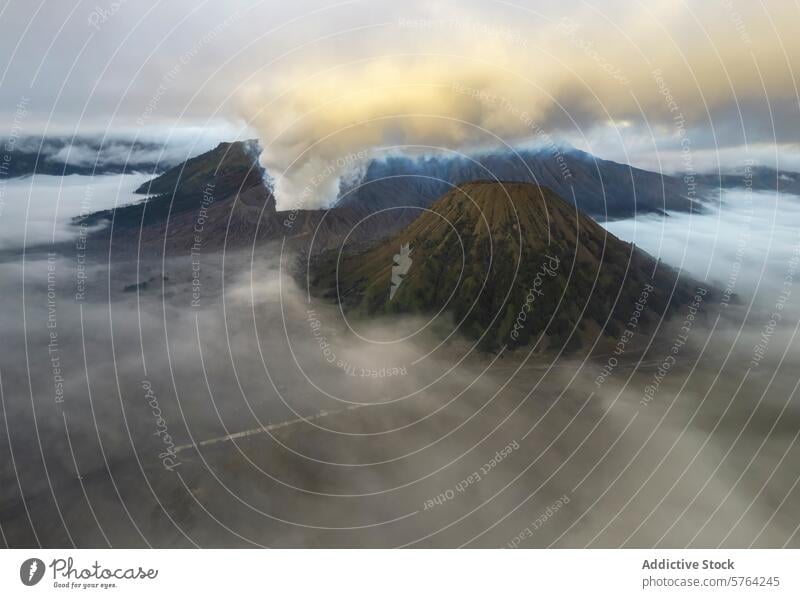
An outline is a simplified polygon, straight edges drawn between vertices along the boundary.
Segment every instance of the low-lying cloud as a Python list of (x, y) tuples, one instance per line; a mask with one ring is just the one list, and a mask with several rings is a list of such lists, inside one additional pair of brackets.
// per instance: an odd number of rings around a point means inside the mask
[(33, 177), (0, 180), (0, 249), (23, 248), (58, 243), (75, 239), (81, 231), (71, 222), (74, 217), (112, 208), (143, 199), (133, 193), (135, 189), (151, 177), (143, 175), (70, 176), (64, 177), (41, 175)]

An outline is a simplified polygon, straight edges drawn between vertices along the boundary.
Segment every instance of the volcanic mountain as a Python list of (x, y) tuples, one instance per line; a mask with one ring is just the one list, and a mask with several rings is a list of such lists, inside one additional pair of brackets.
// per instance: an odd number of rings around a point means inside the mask
[[(199, 219), (204, 221), (202, 244), (208, 248), (252, 246), (254, 242), (288, 239), (291, 244), (313, 252), (337, 245), (349, 233), (352, 240), (376, 240), (396, 232), (448, 190), (469, 180), (486, 179), (531, 182), (548, 187), (596, 218), (634, 216), (637, 212), (684, 211), (699, 206), (685, 197), (685, 186), (681, 180), (595, 158), (573, 148), (554, 155), (546, 151), (497, 152), (471, 157), (426, 157), (415, 159), (396, 156), (369, 162), (363, 176), (342, 183), (338, 201), (332, 209), (302, 209), (279, 212), (268, 184), (269, 176), (258, 163), (260, 149), (256, 139), (221, 144), (168, 170), (141, 186), (136, 192), (147, 195), (146, 200), (81, 217), (75, 223), (90, 225), (113, 221), (113, 225), (96, 234), (97, 240), (113, 238), (116, 251), (132, 247), (188, 249), (196, 244), (194, 229)], [(355, 226), (369, 215), (369, 226)], [(94, 242), (90, 246), (101, 249), (105, 244)]]
[[(304, 251), (315, 251), (337, 245), (345, 235), (357, 228), (351, 237), (360, 241), (373, 240), (394, 232), (413, 220), (416, 215), (415, 210), (399, 208), (373, 214), (378, 209), (367, 203), (323, 209), (300, 209), (278, 212), (266, 175), (258, 162), (260, 150), (256, 140), (220, 144), (215, 148), (170, 169), (139, 187), (136, 192), (148, 196), (142, 201), (76, 218), (74, 223), (92, 226), (108, 221), (112, 225), (94, 233), (90, 246), (104, 255), (111, 249), (120, 255), (132, 252), (156, 255), (163, 250), (173, 254), (185, 253), (198, 245), (210, 250), (251, 247), (256, 243), (286, 239), (291, 247)], [(356, 227), (365, 216), (370, 216), (370, 227)]]
[(627, 327), (635, 332), (653, 328), (663, 315), (668, 316), (695, 297), (695, 285), (632, 245), (622, 242), (548, 188), (517, 182), (478, 181), (462, 184), (443, 195), (407, 227), (383, 242), (367, 246), (347, 243), (342, 250), (323, 253), (312, 263), (309, 281), (314, 294), (340, 302), (348, 316), (374, 316), (400, 313), (449, 314), (460, 331), (478, 343), (481, 349), (491, 351), (543, 341), (540, 346), (562, 346), (574, 351), (599, 336), (616, 340)]

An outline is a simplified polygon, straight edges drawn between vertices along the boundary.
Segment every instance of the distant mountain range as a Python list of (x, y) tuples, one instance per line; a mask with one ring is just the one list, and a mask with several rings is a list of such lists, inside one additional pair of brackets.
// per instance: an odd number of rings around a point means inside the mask
[[(342, 183), (337, 205), (367, 204), (376, 209), (397, 205), (426, 206), (454, 185), (481, 179), (529, 182), (550, 188), (570, 202), (573, 198), (580, 208), (597, 219), (629, 217), (637, 213), (703, 209), (691, 196), (690, 189), (680, 176), (665, 175), (598, 158), (572, 147), (497, 151), (468, 156), (426, 156), (415, 158), (395, 156), (369, 161), (364, 175)], [(2, 144), (6, 151), (0, 169), (0, 179), (42, 174), (58, 176), (71, 175), (96, 175), (149, 172), (158, 175), (171, 171), (171, 176), (154, 179), (150, 193), (159, 194), (178, 189), (179, 194), (190, 191), (205, 171), (216, 170), (213, 159), (217, 154), (208, 151), (185, 161), (175, 149), (156, 142), (115, 138), (101, 139), (90, 137), (24, 137)], [(800, 194), (800, 173), (754, 165), (748, 173), (741, 171), (695, 175), (698, 198), (702, 199), (718, 188), (750, 187), (754, 189)], [(240, 144), (257, 166), (258, 143), (255, 139), (221, 144), (217, 147), (233, 147), (231, 153), (238, 154)]]
[(696, 175), (696, 180), (703, 185), (711, 189), (720, 188), (726, 189), (739, 188), (751, 188), (757, 191), (778, 191), (791, 194), (800, 194), (800, 173), (785, 171), (779, 171), (775, 169), (763, 166), (752, 166), (747, 173), (742, 169), (736, 172), (719, 174), (708, 174)]
[[(383, 241), (366, 248), (355, 245), (322, 253), (312, 262), (311, 289), (318, 296), (338, 302), (352, 317), (405, 313), (435, 315), (443, 312), (452, 315), (455, 326), (489, 352), (529, 344), (543, 339), (545, 345), (577, 350), (599, 336), (617, 339), (626, 328), (635, 333), (653, 328), (663, 314), (667, 316), (693, 299), (696, 287), (669, 267), (604, 230), (597, 223), (549, 189), (528, 183), (481, 181), (462, 184), (444, 194), (406, 228)], [(635, 316), (635, 327), (628, 325)]]
[(3, 143), (1, 147), (8, 148), (0, 168), (0, 179), (20, 177), (35, 174), (60, 176), (75, 175), (99, 175), (143, 172), (157, 174), (177, 164), (179, 160), (165, 151), (164, 145), (160, 143), (118, 139), (72, 138), (58, 137), (38, 138), (26, 137)]

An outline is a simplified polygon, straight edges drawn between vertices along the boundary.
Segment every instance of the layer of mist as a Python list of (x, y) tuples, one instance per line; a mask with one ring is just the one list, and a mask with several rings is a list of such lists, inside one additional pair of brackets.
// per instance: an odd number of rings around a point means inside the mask
[(609, 229), (723, 292), (723, 304), (706, 304), (696, 313), (685, 308), (652, 337), (637, 333), (612, 364), (608, 352), (584, 354), (529, 353), (530, 348), (499, 355), (480, 354), (458, 334), (442, 345), (454, 325), (447, 319), (386, 318), (358, 324), (356, 337), (336, 306), (311, 299), (290, 271), (297, 263), (278, 243), (242, 253), (209, 253), (108, 264), (84, 261), (78, 250), (30, 256), (1, 264), (0, 381), (3, 421), (0, 436), (0, 528), (6, 545), (105, 547), (254, 546), (688, 547), (798, 545), (797, 348), (797, 198), (731, 194), (715, 213), (611, 223)]
[(0, 181), (0, 249), (20, 248), (44, 245), (74, 240), (81, 234), (80, 229), (72, 225), (72, 218), (142, 200), (142, 196), (133, 195), (134, 190), (151, 177), (144, 174), (131, 175), (79, 176), (64, 177), (43, 175)]

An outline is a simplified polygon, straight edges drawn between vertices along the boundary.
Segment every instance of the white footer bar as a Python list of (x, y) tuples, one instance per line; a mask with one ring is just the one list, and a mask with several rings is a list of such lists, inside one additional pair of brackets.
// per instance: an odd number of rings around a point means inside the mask
[(699, 596), (800, 596), (800, 552), (787, 550), (586, 550), (419, 550), (397, 551), (359, 550), (31, 550), (0, 550), (0, 596), (90, 595), (125, 596), (242, 596), (254, 590), (265, 596), (385, 597), (434, 596), (478, 597), (495, 596)]

